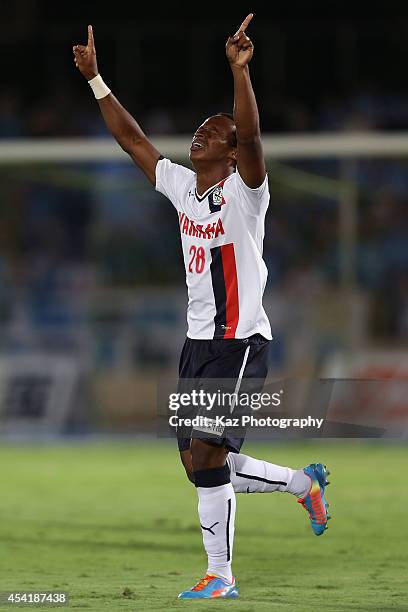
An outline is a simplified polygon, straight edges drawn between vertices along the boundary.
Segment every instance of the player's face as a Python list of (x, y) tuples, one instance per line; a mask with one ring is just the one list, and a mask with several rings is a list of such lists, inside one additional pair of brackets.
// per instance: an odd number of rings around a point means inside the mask
[(190, 149), (190, 158), (192, 162), (210, 161), (214, 162), (223, 161), (227, 158), (234, 159), (236, 151), (233, 142), (235, 126), (229, 117), (222, 116), (214, 116), (207, 119), (195, 132)]

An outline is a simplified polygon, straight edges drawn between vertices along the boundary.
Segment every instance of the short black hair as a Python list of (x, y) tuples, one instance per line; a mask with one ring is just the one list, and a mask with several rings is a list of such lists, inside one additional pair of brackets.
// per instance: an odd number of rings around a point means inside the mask
[[(220, 112), (216, 114), (219, 116), (223, 116), (229, 118), (233, 123), (235, 128), (235, 123), (234, 116), (230, 113)], [(233, 132), (232, 138), (232, 142), (231, 143), (234, 148), (238, 147), (237, 146), (236, 129)]]

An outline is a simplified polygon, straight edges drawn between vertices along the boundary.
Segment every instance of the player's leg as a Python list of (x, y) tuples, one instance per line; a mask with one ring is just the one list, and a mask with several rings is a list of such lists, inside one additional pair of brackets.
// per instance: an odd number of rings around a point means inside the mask
[(232, 580), (231, 562), (234, 532), (236, 502), (234, 490), (231, 483), (229, 466), (226, 461), (228, 452), (224, 447), (211, 445), (204, 441), (194, 438), (191, 445), (191, 450), (194, 479), (199, 501), (198, 509), (203, 538), (203, 542), (208, 558), (208, 574), (214, 574), (229, 581)]
[(255, 493), (287, 492), (299, 497), (304, 497), (309, 491), (311, 482), (309, 476), (304, 473), (303, 469), (297, 470), (264, 461), (242, 454), (230, 453), (228, 457), (228, 462), (230, 469), (232, 483), (236, 493)]
[[(281, 466), (262, 460), (257, 459), (241, 453), (229, 453), (227, 460), (230, 470), (230, 477), (235, 493), (256, 493), (287, 492), (292, 494), (299, 498), (305, 497), (309, 491), (311, 483), (310, 477), (301, 469), (297, 470), (287, 467)], [(191, 451), (189, 447), (188, 449), (180, 452), (181, 460), (189, 480), (194, 484), (194, 474)]]
[[(205, 577), (192, 588), (181, 593), (179, 597), (185, 599), (223, 597), (237, 597), (238, 593), (234, 581), (220, 576), (230, 577), (231, 572), (230, 561), (233, 541), (235, 509), (235, 495), (229, 480), (229, 468), (226, 462), (227, 451), (220, 444), (216, 447), (202, 444), (198, 439), (191, 441), (191, 427), (189, 432), (182, 430), (177, 430), (178, 444), (181, 460), (190, 481), (196, 484), (199, 501), (199, 515), (202, 528), (203, 540), (208, 556), (208, 571)], [(214, 349), (214, 342), (193, 340), (187, 338), (180, 358), (179, 375), (179, 391), (188, 391), (196, 379), (218, 376), (217, 358), (219, 353)]]
[(300, 470), (295, 470), (250, 457), (243, 454), (230, 453), (227, 460), (230, 470), (231, 482), (236, 493), (252, 493), (256, 492), (267, 493), (277, 491), (290, 493), (298, 497), (298, 501), (307, 510), (313, 531), (317, 535), (322, 535), (327, 528), (327, 522), (331, 518), (328, 512), (328, 504), (325, 498), (325, 487), (329, 484), (327, 480), (328, 471), (324, 465), (319, 463), (313, 463)]
[[(303, 498), (308, 494), (311, 484), (311, 478), (301, 469), (297, 470), (287, 467), (281, 466), (262, 460), (257, 459), (243, 454), (229, 453), (227, 460), (230, 470), (230, 477), (235, 493), (256, 493), (287, 492), (292, 494), (299, 498)], [(194, 484), (194, 474), (191, 451), (189, 447), (188, 449), (180, 452), (181, 460), (189, 480)]]
[(198, 510), (204, 546), (208, 557), (208, 565), (206, 575), (194, 588), (180, 594), (180, 598), (217, 597), (236, 597), (238, 593), (232, 575), (231, 564), (234, 534), (236, 501), (234, 490), (230, 482), (229, 467), (226, 460), (229, 452), (222, 446), (212, 444), (197, 438), (193, 438), (191, 444), (191, 464), (187, 451), (182, 451), (180, 455), (187, 474), (191, 476), (191, 469), (198, 496)]

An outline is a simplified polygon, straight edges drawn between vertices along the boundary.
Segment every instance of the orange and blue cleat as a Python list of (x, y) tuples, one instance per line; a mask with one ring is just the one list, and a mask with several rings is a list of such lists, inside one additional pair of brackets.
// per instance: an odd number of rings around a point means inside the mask
[(199, 581), (195, 586), (190, 589), (179, 594), (178, 598), (185, 599), (229, 598), (237, 598), (239, 595), (234, 577), (231, 583), (224, 579), (212, 574), (207, 574), (204, 578)]
[(322, 535), (327, 528), (327, 521), (331, 518), (327, 511), (328, 509), (328, 504), (324, 498), (325, 488), (329, 483), (326, 478), (330, 473), (324, 465), (320, 463), (314, 463), (307, 466), (302, 470), (311, 480), (311, 484), (309, 492), (305, 497), (297, 501), (307, 510), (311, 522), (311, 526), (316, 536)]

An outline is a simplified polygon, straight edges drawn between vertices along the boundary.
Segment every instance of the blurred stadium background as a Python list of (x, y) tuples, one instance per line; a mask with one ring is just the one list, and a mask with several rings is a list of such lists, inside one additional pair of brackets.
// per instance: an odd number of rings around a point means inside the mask
[[(173, 3), (152, 9), (89, 3), (84, 7), (41, 1), (18, 0), (3, 7), (0, 46), (5, 61), (0, 94), (0, 399), (0, 434), (5, 438), (144, 432), (154, 430), (157, 381), (176, 374), (178, 357), (184, 339), (186, 299), (177, 218), (171, 205), (151, 188), (141, 173), (128, 161), (106, 131), (93, 96), (72, 62), (72, 44), (85, 41), (87, 22), (94, 26), (99, 68), (106, 82), (166, 155), (185, 164), (190, 134), (207, 115), (232, 109), (231, 79), (223, 51), (226, 36), (249, 10), (245, 2), (223, 3), (214, 15), (211, 7)], [(297, 1), (284, 8), (249, 7), (256, 15), (250, 32), (256, 48), (251, 70), (260, 109), (271, 190), (271, 204), (266, 220), (265, 259), (270, 273), (264, 302), (274, 330), (270, 378), (293, 376), (346, 376), (360, 378), (407, 378), (408, 323), (407, 229), (408, 177), (408, 98), (404, 68), (408, 61), (408, 11), (386, 12), (374, 2), (370, 12), (346, 14), (334, 5), (313, 11)], [(389, 412), (407, 420), (404, 397)]]

